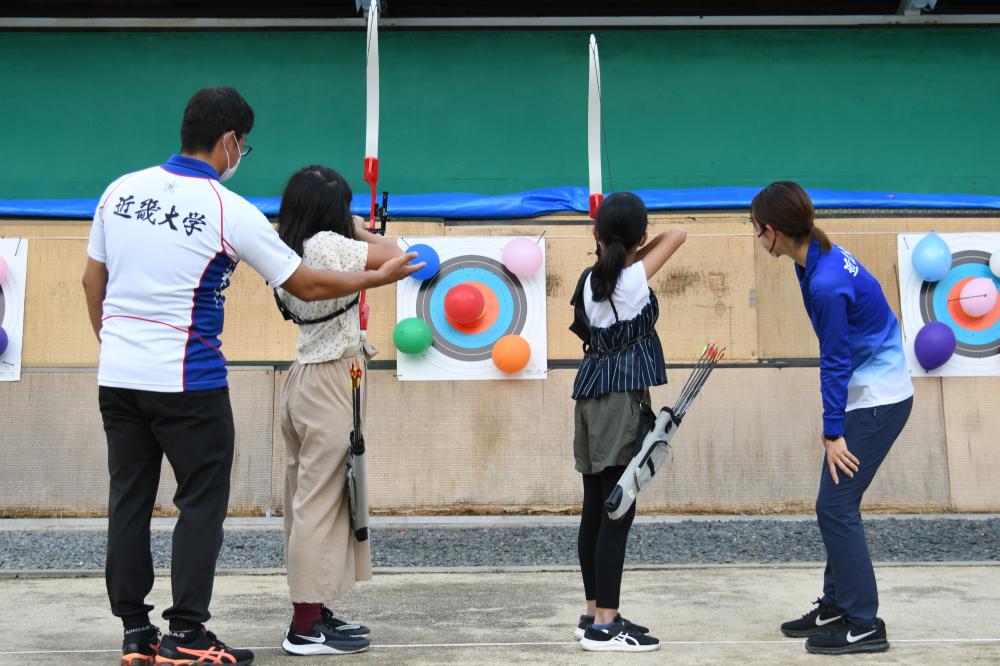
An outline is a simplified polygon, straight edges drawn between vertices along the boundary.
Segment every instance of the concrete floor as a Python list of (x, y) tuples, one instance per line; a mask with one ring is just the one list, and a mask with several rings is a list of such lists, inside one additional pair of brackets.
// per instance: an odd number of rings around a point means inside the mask
[[(369, 624), (374, 645), (369, 652), (349, 657), (314, 657), (309, 663), (432, 664), (537, 664), (616, 663), (724, 664), (813, 664), (836, 659), (805, 654), (802, 639), (783, 639), (776, 625), (808, 610), (820, 588), (821, 568), (793, 565), (778, 567), (730, 566), (628, 570), (623, 585), (623, 613), (648, 626), (665, 643), (658, 653), (607, 657), (583, 652), (571, 636), (583, 603), (578, 574), (571, 570), (540, 571), (382, 572), (333, 606), (340, 616)], [(1000, 565), (976, 565), (878, 566), (882, 603), (880, 615), (887, 621), (892, 649), (885, 654), (838, 658), (842, 662), (877, 664), (1000, 664)], [(0, 664), (116, 664), (121, 628), (108, 611), (102, 577), (0, 578)], [(285, 580), (282, 575), (220, 575), (216, 582), (211, 629), (233, 645), (255, 647), (258, 665), (302, 664), (277, 649), (288, 620)], [(151, 600), (160, 611), (168, 605), (169, 578), (158, 578)]]

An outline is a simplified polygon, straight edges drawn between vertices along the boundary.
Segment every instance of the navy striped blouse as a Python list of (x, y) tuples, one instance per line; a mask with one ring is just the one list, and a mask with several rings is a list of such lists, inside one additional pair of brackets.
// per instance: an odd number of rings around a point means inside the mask
[(665, 361), (661, 343), (654, 327), (659, 315), (659, 306), (655, 295), (650, 289), (650, 300), (636, 316), (629, 320), (616, 322), (607, 327), (591, 327), (590, 345), (577, 373), (573, 389), (573, 399), (598, 397), (611, 392), (638, 390), (667, 383)]

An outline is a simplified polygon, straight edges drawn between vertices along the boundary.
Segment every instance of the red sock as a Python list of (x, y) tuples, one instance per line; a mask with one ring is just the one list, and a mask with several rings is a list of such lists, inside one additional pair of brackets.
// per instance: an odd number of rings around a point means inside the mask
[(304, 635), (309, 633), (314, 625), (321, 620), (321, 603), (293, 603), (294, 612), (292, 623), (292, 627), (295, 633)]

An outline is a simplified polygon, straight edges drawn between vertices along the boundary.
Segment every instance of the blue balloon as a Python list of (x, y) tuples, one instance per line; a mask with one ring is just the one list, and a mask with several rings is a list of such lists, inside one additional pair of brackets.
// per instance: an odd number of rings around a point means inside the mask
[(9, 343), (9, 339), (7, 334), (1, 325), (0, 327), (0, 355), (3, 355), (6, 351)]
[(438, 254), (431, 246), (424, 244), (416, 244), (408, 247), (407, 252), (417, 252), (417, 256), (413, 263), (425, 262), (426, 265), (411, 276), (415, 279), (420, 280), (427, 280), (432, 278), (438, 273), (440, 266), (440, 258)]
[(951, 271), (952, 259), (951, 251), (947, 243), (933, 230), (919, 241), (912, 252), (912, 264), (915, 272), (925, 281), (934, 282), (941, 280)]

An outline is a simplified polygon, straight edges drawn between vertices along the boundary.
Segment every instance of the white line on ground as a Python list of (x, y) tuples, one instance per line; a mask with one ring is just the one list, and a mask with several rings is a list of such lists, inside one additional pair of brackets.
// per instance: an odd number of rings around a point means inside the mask
[[(579, 644), (575, 641), (561, 641), (559, 642), (488, 642), (454, 643), (404, 644), (373, 644), (370, 649), (415, 649), (485, 647), (517, 647), (544, 646), (555, 647)], [(676, 645), (781, 645), (800, 646), (801, 641), (794, 639), (782, 640), (741, 640), (719, 641), (660, 641), (663, 646)], [(919, 644), (1000, 644), (1000, 637), (996, 638), (938, 638), (916, 639), (890, 639), (890, 643)], [(73, 650), (0, 651), (0, 656), (64, 654), (94, 654), (115, 653), (119, 650), (107, 649), (95, 650), (80, 649)], [(259, 646), (247, 648), (256, 651), (269, 651), (282, 649), (275, 646)]]

